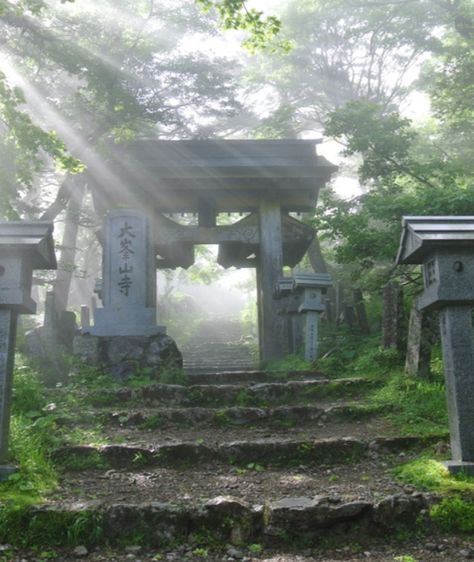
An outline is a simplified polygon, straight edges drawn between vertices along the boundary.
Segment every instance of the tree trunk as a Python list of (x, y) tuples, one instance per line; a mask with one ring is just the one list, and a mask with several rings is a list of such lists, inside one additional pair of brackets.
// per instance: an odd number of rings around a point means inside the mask
[(81, 211), (86, 188), (84, 177), (78, 177), (73, 179), (69, 179), (72, 185), (70, 190), (70, 198), (66, 209), (65, 220), (65, 224), (57, 273), (54, 285), (58, 314), (67, 309), (68, 299), (74, 269), (77, 241)]

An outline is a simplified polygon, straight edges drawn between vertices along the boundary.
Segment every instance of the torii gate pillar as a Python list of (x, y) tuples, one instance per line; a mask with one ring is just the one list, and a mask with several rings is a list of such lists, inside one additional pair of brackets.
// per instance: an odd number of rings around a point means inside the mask
[(260, 347), (261, 359), (265, 361), (280, 359), (285, 355), (285, 344), (288, 340), (288, 336), (285, 332), (285, 323), (283, 318), (278, 312), (278, 308), (273, 297), (276, 284), (283, 272), (283, 251), (281, 210), (279, 201), (267, 199), (261, 199), (259, 207), (259, 223), (260, 245), (257, 266), (257, 275), (259, 279), (258, 288), (260, 292), (259, 297), (259, 324), (261, 328), (260, 339)]

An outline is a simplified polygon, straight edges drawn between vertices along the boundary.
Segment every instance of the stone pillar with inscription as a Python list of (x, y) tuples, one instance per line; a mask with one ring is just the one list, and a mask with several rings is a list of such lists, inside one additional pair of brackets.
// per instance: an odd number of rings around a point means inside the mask
[(123, 209), (109, 211), (106, 217), (103, 235), (103, 275), (101, 289), (103, 308), (96, 309), (94, 326), (86, 329), (90, 334), (101, 336), (145, 336), (166, 332), (165, 327), (156, 325), (156, 269), (150, 220), (145, 213), (135, 210)]
[(82, 334), (74, 338), (74, 354), (87, 364), (106, 368), (117, 380), (123, 380), (143, 369), (150, 369), (158, 376), (161, 369), (171, 367), (182, 367), (182, 357), (174, 341), (166, 333), (166, 328), (156, 324), (156, 255), (151, 220), (145, 212), (129, 209), (117, 209), (108, 212), (102, 233), (103, 253), (103, 266), (102, 279), (96, 283), (96, 291), (103, 304), (103, 308), (97, 308), (94, 313), (94, 325), (82, 326)]

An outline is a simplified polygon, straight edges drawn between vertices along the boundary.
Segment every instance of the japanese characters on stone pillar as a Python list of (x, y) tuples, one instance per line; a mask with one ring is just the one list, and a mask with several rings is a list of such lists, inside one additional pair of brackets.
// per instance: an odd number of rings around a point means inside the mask
[(8, 223), (0, 223), (0, 480), (6, 479), (15, 469), (4, 465), (7, 456), (9, 431), (14, 351), (15, 343), (17, 318), (18, 314), (30, 314), (36, 312), (36, 304), (30, 297), (33, 269), (56, 269), (56, 263), (52, 233), (53, 227), (51, 223), (37, 222), (12, 222)]
[(397, 261), (400, 264), (422, 264), (425, 290), (418, 299), (419, 310), (439, 309), (439, 315), (447, 396), (451, 444), (452, 460), (445, 464), (453, 474), (461, 471), (474, 476), (474, 345), (472, 323), (472, 309), (474, 302), (474, 216), (464, 217), (403, 217), (403, 229)]
[(305, 314), (305, 360), (309, 362), (315, 360), (318, 356), (318, 349), (319, 345), (318, 336), (318, 330), (319, 316), (326, 308), (325, 297), (327, 290), (332, 284), (331, 276), (326, 273), (315, 274), (297, 274), (294, 278), (294, 290), (301, 294), (301, 303), (299, 307), (299, 312)]
[(103, 278), (100, 284), (100, 295), (104, 307), (95, 311), (95, 325), (86, 330), (92, 334), (99, 336), (146, 336), (165, 332), (165, 327), (156, 325), (156, 262), (150, 220), (146, 214), (140, 211), (128, 209), (118, 209), (107, 212), (103, 234)]

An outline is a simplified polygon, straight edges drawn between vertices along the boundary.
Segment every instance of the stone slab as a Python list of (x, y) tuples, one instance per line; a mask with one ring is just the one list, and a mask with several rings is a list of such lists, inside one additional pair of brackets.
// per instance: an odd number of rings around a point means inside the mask
[(442, 463), (448, 470), (452, 474), (463, 474), (467, 476), (474, 476), (474, 462), (450, 461), (446, 461)]

